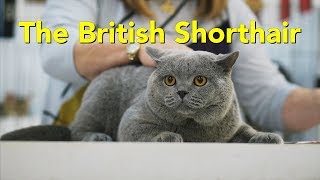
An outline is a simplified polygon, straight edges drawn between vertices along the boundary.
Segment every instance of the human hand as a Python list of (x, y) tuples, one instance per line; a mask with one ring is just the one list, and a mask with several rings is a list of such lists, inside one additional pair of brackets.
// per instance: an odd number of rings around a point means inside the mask
[(88, 44), (84, 44), (76, 43), (74, 50), (74, 62), (77, 70), (80, 75), (89, 80), (92, 80), (102, 72), (113, 67), (121, 65), (128, 64), (129, 62), (126, 50), (127, 45), (123, 44), (100, 44), (96, 43)]
[[(77, 70), (80, 75), (89, 80), (92, 80), (102, 72), (113, 67), (121, 65), (128, 64), (129, 62), (126, 47), (127, 49), (127, 44), (100, 44), (96, 43), (88, 44), (84, 44), (76, 43), (74, 50), (74, 62)], [(137, 55), (140, 61), (143, 65), (148, 66), (154, 67), (156, 64), (154, 60), (146, 53), (145, 47), (150, 46), (157, 48), (167, 49), (188, 50), (192, 50), (192, 49), (183, 44), (179, 44), (171, 40), (166, 40), (166, 44), (156, 44), (152, 45), (148, 44), (142, 46)]]

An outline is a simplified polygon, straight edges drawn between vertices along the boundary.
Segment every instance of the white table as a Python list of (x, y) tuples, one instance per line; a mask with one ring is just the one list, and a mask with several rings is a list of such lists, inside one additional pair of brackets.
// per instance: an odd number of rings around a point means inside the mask
[(176, 180), (197, 179), (203, 180), (222, 179), (251, 179), (255, 180), (268, 179), (320, 179), (320, 145), (270, 145), (236, 144), (214, 144), (186, 143), (182, 144), (148, 143), (94, 143), (72, 142), (0, 142), (0, 148), (1, 152), (0, 156), (0, 180), (44, 180), (48, 179), (53, 180), (116, 180), (120, 179), (141, 180), (163, 180), (172, 179)]

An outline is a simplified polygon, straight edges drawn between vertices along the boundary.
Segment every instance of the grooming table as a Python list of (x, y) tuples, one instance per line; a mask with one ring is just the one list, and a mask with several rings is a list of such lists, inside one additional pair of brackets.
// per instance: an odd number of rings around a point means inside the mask
[(2, 141), (0, 144), (0, 180), (7, 180), (107, 180), (118, 180), (122, 179), (139, 180), (182, 180), (193, 179), (191, 180), (236, 179), (252, 180), (261, 179), (288, 179), (292, 180), (311, 179), (320, 179), (320, 144), (295, 144), (277, 145), (255, 144), (229, 144), (207, 143), (185, 143), (181, 144), (155, 143), (133, 143), (81, 142), (8, 142)]

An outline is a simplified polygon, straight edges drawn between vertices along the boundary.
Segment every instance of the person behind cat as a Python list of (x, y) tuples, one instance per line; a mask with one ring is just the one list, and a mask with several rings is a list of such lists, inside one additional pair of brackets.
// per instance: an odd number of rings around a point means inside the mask
[[(131, 20), (135, 22), (136, 28), (146, 27), (150, 19), (156, 19), (158, 24), (163, 23), (171, 17), (173, 12), (183, 4), (181, 9), (164, 28), (166, 32), (166, 43), (153, 45), (158, 48), (184, 50), (202, 50), (217, 53), (226, 53), (236, 50), (240, 50), (240, 57), (234, 67), (232, 78), (241, 106), (255, 124), (264, 129), (275, 131), (304, 131), (317, 125), (320, 121), (320, 89), (307, 89), (288, 82), (270, 60), (262, 44), (255, 44), (245, 45), (238, 41), (239, 38), (235, 38), (232, 44), (221, 43), (217, 45), (207, 44), (190, 44), (186, 45), (174, 43), (173, 38), (176, 34), (172, 30), (178, 21), (190, 21), (195, 18), (202, 21), (201, 27), (209, 29), (216, 27), (224, 28), (229, 27), (237, 27), (243, 23), (247, 24), (251, 20), (258, 20), (242, 0), (201, 0), (195, 1), (179, 0), (175, 1), (137, 0), (98, 0), (94, 1), (76, 0), (67, 0), (63, 2), (48, 0), (43, 18), (44, 26), (53, 29), (59, 27), (65, 27), (69, 33), (68, 43), (62, 44), (41, 44), (41, 51), (44, 70), (51, 76), (48, 90), (46, 111), (56, 118), (55, 114), (61, 114), (60, 106), (65, 104), (76, 92), (84, 91), (83, 86), (102, 72), (110, 68), (130, 63), (126, 44), (100, 44), (96, 43), (90, 44), (78, 44), (78, 22), (83, 21), (94, 22), (97, 27), (107, 27), (110, 20), (119, 23), (122, 19), (124, 24)], [(155, 66), (155, 62), (147, 54), (144, 48), (151, 45), (145, 44), (141, 46), (136, 56), (140, 63), (145, 66)], [(134, 13), (127, 19), (125, 18), (133, 9)], [(68, 126), (69, 121), (60, 123)], [(53, 122), (47, 119), (45, 123)]]

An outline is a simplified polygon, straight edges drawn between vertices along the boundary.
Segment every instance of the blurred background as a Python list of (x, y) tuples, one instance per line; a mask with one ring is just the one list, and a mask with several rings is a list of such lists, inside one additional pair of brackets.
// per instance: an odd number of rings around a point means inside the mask
[[(41, 67), (41, 60), (39, 56), (39, 51), (40, 45), (35, 43), (27, 44), (23, 44), (23, 31), (16, 23), (20, 21), (30, 21), (41, 20), (41, 15), (44, 9), (45, 4), (45, 0), (0, 0), (0, 135), (16, 129), (33, 125), (40, 124), (44, 103), (48, 77), (43, 71)], [(300, 27), (304, 30), (298, 37), (297, 44), (288, 44), (274, 45), (266, 44), (267, 49), (272, 60), (277, 63), (290, 81), (305, 87), (319, 87), (320, 71), (320, 0), (242, 0), (247, 2), (260, 19), (263, 27), (277, 27), (282, 28), (282, 20), (288, 20), (291, 27)], [(320, 137), (319, 131), (315, 131), (318, 137)], [(36, 38), (31, 36), (31, 40)]]

